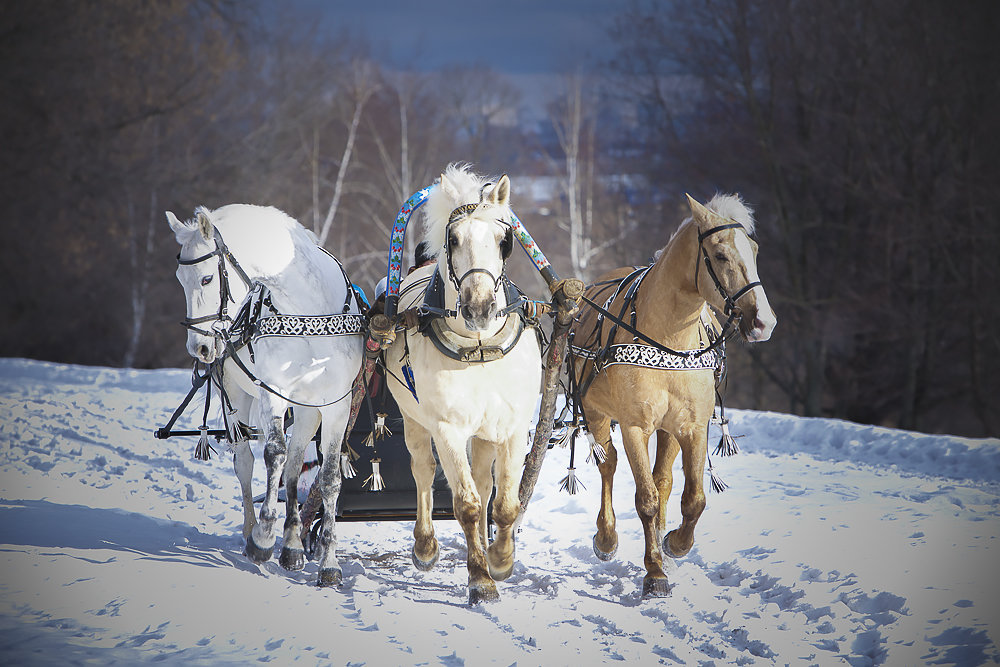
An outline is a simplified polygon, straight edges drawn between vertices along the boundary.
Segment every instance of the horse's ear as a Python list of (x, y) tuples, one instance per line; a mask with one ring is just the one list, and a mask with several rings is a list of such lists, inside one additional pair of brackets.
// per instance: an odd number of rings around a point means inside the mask
[(460, 196), (458, 190), (443, 173), (440, 178), (440, 184), (441, 190), (452, 202), (458, 202)]
[(214, 237), (214, 225), (204, 209), (198, 208), (196, 211), (196, 221), (197, 227), (205, 240), (210, 242)]
[(504, 174), (493, 187), (488, 196), (488, 201), (499, 206), (505, 206), (509, 203), (510, 188), (510, 184), (508, 176)]
[(166, 215), (167, 221), (176, 238), (177, 242), (182, 246), (190, 236), (192, 229), (181, 221), (170, 211), (165, 211)]
[(710, 220), (712, 216), (712, 212), (688, 194), (686, 194), (689, 206), (696, 221), (703, 222)]

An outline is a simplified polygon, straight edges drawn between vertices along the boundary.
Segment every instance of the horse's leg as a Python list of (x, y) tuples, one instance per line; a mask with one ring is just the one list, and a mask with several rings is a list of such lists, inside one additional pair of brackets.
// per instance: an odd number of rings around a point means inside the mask
[(680, 446), (676, 438), (672, 434), (662, 430), (657, 430), (656, 435), (657, 442), (655, 462), (653, 468), (653, 479), (659, 495), (659, 510), (657, 520), (657, 530), (660, 535), (665, 528), (666, 524), (666, 513), (668, 500), (672, 490), (673, 479), (672, 472), (673, 463), (680, 450)]
[(418, 570), (427, 571), (433, 568), (439, 557), (439, 545), (436, 539), (432, 520), (433, 502), (433, 483), (437, 464), (433, 454), (430, 433), (414, 420), (407, 419), (404, 415), (404, 426), (405, 442), (411, 457), (411, 472), (415, 482), (417, 498), (417, 509), (414, 530), (414, 543), (411, 554), (413, 564)]
[[(473, 476), (480, 499), (487, 507), (494, 487), (493, 467), (496, 456), (496, 449), (494, 443), (473, 437), (471, 447), (471, 464)], [(490, 544), (488, 532), (488, 511), (482, 511), (480, 521), (480, 535), (485, 550)]]
[(515, 549), (514, 526), (520, 510), (518, 491), (521, 467), (525, 457), (527, 445), (527, 440), (523, 433), (516, 435), (505, 443), (499, 443), (495, 449), (495, 459), (496, 494), (493, 500), (492, 516), (496, 527), (496, 537), (486, 552), (490, 574), (494, 580), (503, 580), (509, 577), (513, 569)]
[[(253, 504), (252, 482), (253, 468), (255, 459), (248, 439), (242, 437), (242, 430), (234, 424), (233, 429), (239, 439), (233, 442), (234, 469), (240, 483), (244, 518), (242, 532), (244, 539), (248, 538), (256, 523)], [(236, 412), (232, 419), (247, 425), (251, 424), (250, 413), (254, 400), (252, 395), (247, 394), (234, 383), (228, 380), (229, 375), (224, 375), (225, 390)]]
[(593, 540), (593, 548), (596, 556), (601, 560), (607, 561), (615, 556), (618, 546), (618, 535), (616, 529), (616, 519), (612, 502), (613, 480), (617, 466), (618, 456), (616, 449), (612, 443), (610, 435), (610, 420), (604, 416), (593, 414), (588, 421), (588, 428), (598, 443), (602, 444), (605, 450), (606, 456), (604, 463), (598, 463), (598, 467), (601, 477), (601, 504), (597, 520), (597, 531)]
[(321, 436), (320, 440), (323, 463), (319, 473), (324, 509), (319, 539), (320, 557), (317, 583), (318, 587), (339, 586), (342, 581), (342, 572), (336, 554), (336, 518), (337, 504), (342, 485), (341, 459), (340, 452), (349, 417), (350, 407), (349, 402), (343, 402), (322, 410)]
[(663, 549), (673, 558), (681, 557), (687, 554), (693, 546), (695, 526), (705, 508), (706, 502), (703, 483), (705, 462), (707, 451), (707, 433), (705, 427), (692, 425), (677, 436), (682, 456), (682, 466), (685, 480), (681, 500), (681, 509), (682, 521), (679, 527), (669, 532), (663, 540)]
[(279, 558), (279, 564), (288, 571), (301, 571), (305, 564), (305, 553), (301, 538), (301, 519), (299, 511), (298, 484), (306, 449), (320, 423), (320, 411), (312, 408), (295, 407), (295, 418), (289, 440), (288, 457), (284, 471), (284, 482), (286, 493), (286, 515), (283, 534), (283, 544)]
[(447, 424), (442, 424), (436, 436), (436, 446), (440, 461), (452, 491), (454, 515), (459, 522), (465, 534), (467, 545), (467, 565), (469, 573), (469, 604), (473, 605), (478, 603), (499, 600), (499, 595), (495, 584), (489, 574), (485, 551), (482, 546), (480, 535), (480, 520), (483, 509), (481, 500), (475, 486), (466, 450), (467, 438)]
[(261, 563), (270, 559), (275, 542), (274, 527), (277, 517), (277, 509), (279, 481), (286, 461), (287, 449), (284, 432), (284, 419), (285, 403), (261, 391), (261, 412), (265, 417), (264, 429), (265, 433), (264, 459), (267, 472), (266, 493), (260, 512), (258, 524), (254, 527), (246, 541), (244, 553), (255, 562)]
[(233, 443), (234, 457), (234, 468), (241, 487), (242, 501), (244, 518), (242, 532), (244, 538), (248, 538), (256, 523), (253, 505), (253, 496), (251, 487), (254, 461), (254, 457), (248, 440), (243, 439)]
[(664, 597), (670, 593), (667, 578), (662, 568), (662, 555), (656, 523), (659, 510), (659, 499), (657, 489), (653, 481), (648, 454), (648, 443), (651, 432), (637, 426), (622, 426), (623, 442), (636, 485), (635, 504), (637, 512), (643, 527), (645, 543), (644, 563), (647, 573), (643, 581), (643, 597)]

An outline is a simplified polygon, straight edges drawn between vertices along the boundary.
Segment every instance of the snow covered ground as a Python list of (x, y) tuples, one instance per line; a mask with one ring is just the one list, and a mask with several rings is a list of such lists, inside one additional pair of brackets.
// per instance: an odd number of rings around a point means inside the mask
[[(569, 458), (566, 450), (550, 450), (519, 538), (516, 569), (500, 586), (501, 602), (477, 608), (467, 607), (464, 541), (455, 521), (435, 522), (443, 553), (436, 570), (420, 573), (410, 565), (411, 522), (341, 523), (338, 528), (345, 581), (342, 590), (315, 589), (316, 564), (288, 574), (273, 560), (259, 568), (243, 556), (238, 485), (228, 459), (193, 460), (194, 439), (155, 440), (151, 431), (163, 424), (190, 386), (188, 370), (133, 371), (0, 359), (0, 660), (5, 664), (244, 664), (253, 662), (394, 665), (585, 665), (621, 662), (676, 665), (839, 664), (857, 665), (996, 664), (1000, 657), (1000, 441), (933, 436), (824, 420), (732, 410), (732, 422), (744, 453), (714, 462), (731, 489), (711, 496), (690, 555), (671, 566), (672, 596), (661, 600), (640, 599), (642, 542), (627, 465), (620, 466), (616, 489), (621, 544), (615, 561), (599, 562), (590, 549), (600, 487), (596, 469), (588, 464), (577, 470), (587, 489), (573, 497), (557, 490)], [(256, 488), (263, 488), (263, 466), (258, 463)], [(679, 514), (677, 497), (671, 499), (672, 518)]]

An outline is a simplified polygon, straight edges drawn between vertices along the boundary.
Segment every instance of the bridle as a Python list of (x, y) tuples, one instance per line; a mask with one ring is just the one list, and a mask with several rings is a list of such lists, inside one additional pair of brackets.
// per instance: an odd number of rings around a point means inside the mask
[[(741, 223), (733, 222), (714, 227), (699, 233), (698, 238), (699, 249), (703, 258), (706, 268), (717, 290), (725, 302), (724, 313), (731, 318), (735, 314), (740, 312), (736, 304), (739, 299), (754, 288), (762, 285), (761, 281), (753, 281), (749, 282), (734, 294), (730, 295), (719, 279), (713, 267), (703, 243), (705, 239), (714, 234), (721, 231), (738, 228), (746, 232), (745, 228)], [(698, 277), (699, 273), (696, 259), (695, 274), (695, 287), (698, 288)]]
[[(505, 237), (500, 246), (503, 268), (499, 276), (494, 276), (488, 269), (476, 267), (470, 269), (458, 277), (453, 266), (450, 242), (453, 225), (460, 223), (478, 208), (479, 204), (465, 204), (454, 209), (450, 215), (445, 231), (445, 248), (448, 277), (459, 294), (459, 302), (461, 298), (461, 286), (469, 276), (477, 274), (486, 274), (492, 283), (494, 295), (498, 292), (505, 275), (506, 262), (511, 253), (513, 244), (513, 228), (508, 222), (498, 219), (493, 222), (506, 229)], [(456, 304), (456, 311), (460, 313), (460, 306)]]
[[(196, 318), (186, 318), (179, 323), (185, 328), (208, 337), (224, 339), (228, 333), (226, 323), (232, 323), (233, 319), (228, 315), (228, 304), (231, 300), (235, 304), (230, 287), (229, 274), (226, 264), (226, 259), (249, 290), (253, 290), (253, 283), (227, 247), (219, 231), (215, 227), (214, 232), (215, 250), (197, 258), (185, 260), (180, 258), (180, 252), (177, 256), (177, 264), (185, 266), (194, 265), (210, 260), (214, 257), (218, 258), (220, 282), (220, 307), (217, 313)], [(214, 322), (209, 330), (197, 326), (207, 322)]]

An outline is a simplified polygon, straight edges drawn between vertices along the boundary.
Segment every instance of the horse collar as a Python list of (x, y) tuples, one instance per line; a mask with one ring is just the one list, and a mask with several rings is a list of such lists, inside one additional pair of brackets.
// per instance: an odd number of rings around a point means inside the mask
[[(498, 333), (485, 339), (470, 339), (448, 328), (443, 322), (444, 318), (458, 316), (458, 312), (444, 308), (444, 281), (439, 271), (435, 270), (431, 277), (420, 309), (422, 316), (419, 331), (433, 342), (437, 349), (450, 358), (468, 363), (482, 363), (500, 358), (516, 345), (524, 328), (523, 319), (519, 313), (511, 318), (512, 310), (510, 306), (502, 310), (507, 314), (507, 321)], [(507, 303), (518, 308), (522, 305), (523, 297), (515, 285), (502, 277)]]

